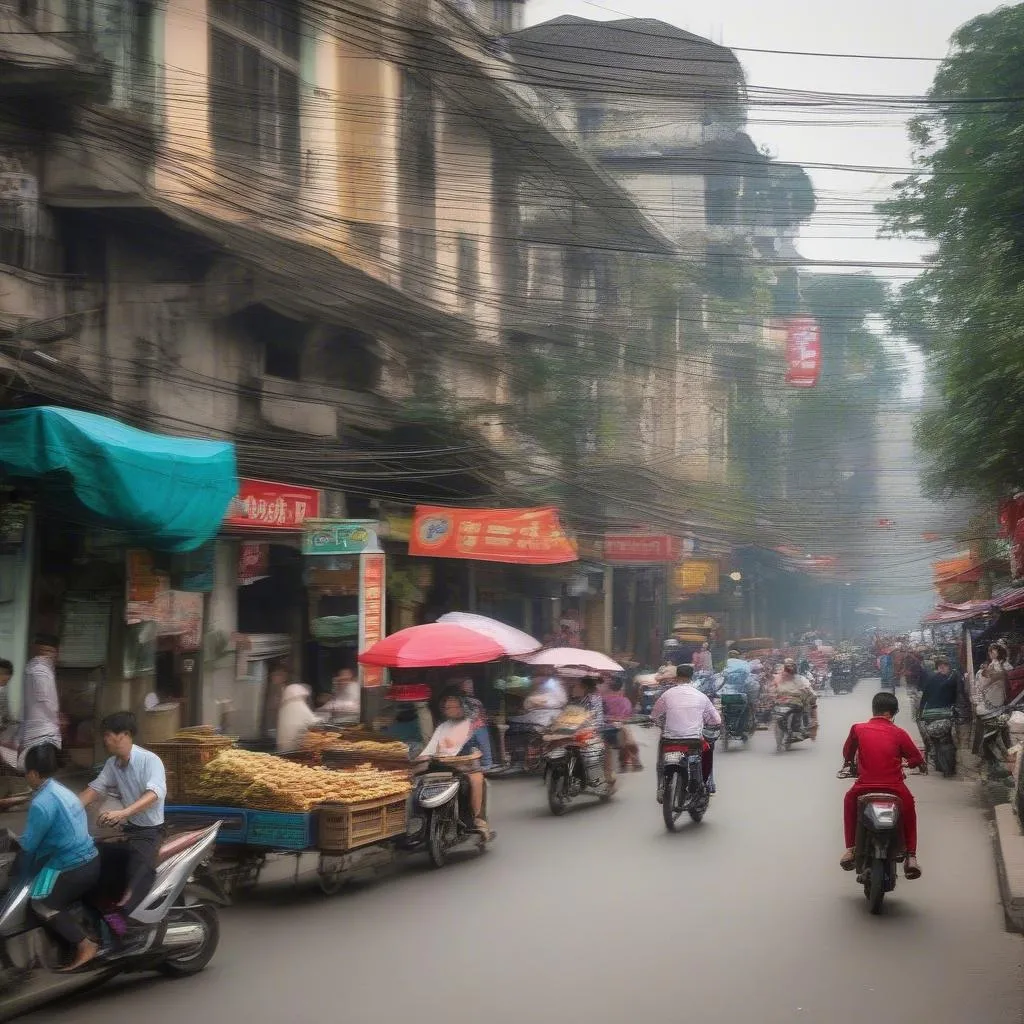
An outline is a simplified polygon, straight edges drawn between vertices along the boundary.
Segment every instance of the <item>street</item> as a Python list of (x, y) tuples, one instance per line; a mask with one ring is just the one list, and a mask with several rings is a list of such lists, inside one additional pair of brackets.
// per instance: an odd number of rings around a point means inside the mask
[(609, 806), (582, 802), (561, 820), (550, 816), (540, 781), (520, 779), (493, 783), (491, 820), (499, 840), (483, 858), (468, 850), (440, 873), (421, 865), (325, 898), (311, 879), (265, 885), (224, 914), (220, 951), (205, 974), (179, 983), (151, 977), (126, 979), (68, 1004), (44, 1009), (27, 1020), (107, 1024), (113, 1016), (159, 1024), (181, 1021), (320, 1022), (449, 1024), (460, 1019), (516, 1024), (532, 1019), (609, 1022), (629, 1019), (818, 1024), (1022, 1022), (1021, 939), (1004, 932), (987, 823), (969, 785), (934, 777), (910, 779), (919, 806), (923, 879), (913, 884), (902, 879), (880, 918), (870, 917), (860, 887), (836, 865), (842, 849), (840, 746), (852, 721), (866, 717), (875, 682), (867, 680), (851, 695), (822, 699), (820, 739), (777, 756), (769, 733), (757, 733), (748, 749), (717, 755), (718, 794), (704, 823), (667, 834), (653, 792), (653, 730), (643, 733), (646, 772), (623, 777), (619, 794)]

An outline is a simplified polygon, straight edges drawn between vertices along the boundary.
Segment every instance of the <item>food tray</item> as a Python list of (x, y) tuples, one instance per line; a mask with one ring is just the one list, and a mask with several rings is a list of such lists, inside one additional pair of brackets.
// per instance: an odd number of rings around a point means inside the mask
[(246, 845), (280, 849), (302, 850), (313, 848), (316, 831), (315, 815), (307, 812), (280, 812), (246, 809), (247, 830)]
[(201, 769), (222, 751), (236, 745), (232, 739), (224, 737), (219, 740), (197, 742), (187, 741), (172, 741), (150, 744), (148, 748), (160, 758), (165, 768), (168, 800), (174, 803), (187, 803), (196, 796), (195, 789)]
[(325, 803), (320, 806), (318, 844), (320, 850), (327, 853), (339, 853), (405, 833), (407, 825), (407, 797), (403, 795), (357, 804)]
[(248, 827), (248, 812), (242, 808), (228, 807), (189, 805), (166, 805), (165, 810), (165, 820), (172, 832), (182, 832), (208, 828), (217, 821), (221, 821), (221, 827), (217, 837), (217, 844), (242, 844), (246, 842)]
[(414, 766), (408, 758), (402, 759), (328, 748), (322, 752), (322, 763), (325, 768), (334, 769), (345, 769), (368, 763), (381, 770), (403, 771), (410, 774)]

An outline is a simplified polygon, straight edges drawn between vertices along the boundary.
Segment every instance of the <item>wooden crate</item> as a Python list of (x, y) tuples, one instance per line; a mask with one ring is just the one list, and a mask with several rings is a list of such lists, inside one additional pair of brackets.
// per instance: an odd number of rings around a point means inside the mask
[(384, 840), (405, 833), (407, 825), (407, 796), (403, 795), (357, 804), (325, 803), (319, 806), (319, 825), (318, 848), (325, 853), (338, 853)]

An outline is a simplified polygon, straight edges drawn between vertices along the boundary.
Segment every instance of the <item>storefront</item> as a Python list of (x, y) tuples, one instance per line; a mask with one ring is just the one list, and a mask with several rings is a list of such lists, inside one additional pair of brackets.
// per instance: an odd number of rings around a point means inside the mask
[(153, 435), (100, 416), (47, 406), (0, 413), (0, 655), (16, 663), (8, 700), (14, 716), (23, 708), (22, 673), (33, 632), (53, 633), (61, 639), (57, 675), (64, 749), (77, 764), (92, 765), (98, 752), (97, 718), (114, 710), (130, 709), (142, 716), (148, 697), (162, 688), (186, 704), (198, 687), (198, 656), (202, 634), (203, 593), (189, 589), (196, 556), (214, 536), (238, 484), (232, 444)]

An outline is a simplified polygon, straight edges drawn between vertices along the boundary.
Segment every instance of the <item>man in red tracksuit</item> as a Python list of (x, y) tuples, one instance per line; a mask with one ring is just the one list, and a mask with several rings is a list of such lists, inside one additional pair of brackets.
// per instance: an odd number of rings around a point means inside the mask
[(844, 823), (846, 850), (840, 862), (845, 871), (854, 869), (858, 800), (861, 794), (874, 791), (891, 793), (901, 798), (906, 851), (905, 872), (908, 879), (919, 879), (921, 872), (917, 860), (917, 827), (914, 797), (904, 782), (903, 761), (911, 768), (924, 766), (924, 756), (907, 732), (894, 724), (893, 719), (900, 708), (894, 693), (883, 690), (874, 696), (872, 703), (872, 720), (853, 725), (843, 749), (844, 759), (851, 764), (856, 757), (858, 775), (857, 780), (844, 797)]

